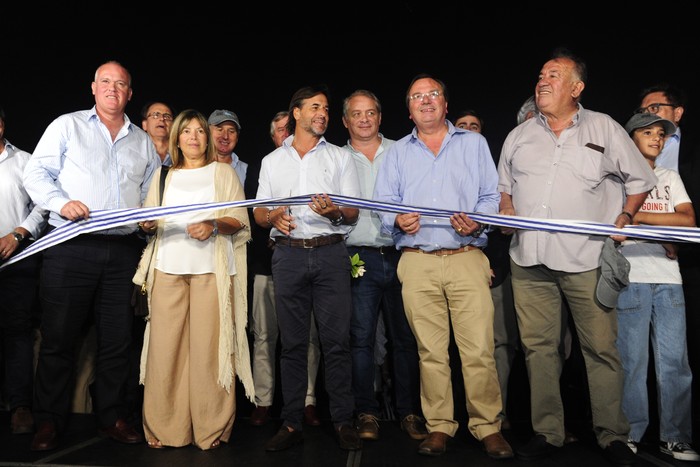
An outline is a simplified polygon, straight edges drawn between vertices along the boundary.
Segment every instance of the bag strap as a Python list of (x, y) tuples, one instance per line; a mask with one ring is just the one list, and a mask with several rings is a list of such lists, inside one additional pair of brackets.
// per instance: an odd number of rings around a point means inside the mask
[[(159, 197), (159, 205), (161, 205), (164, 191), (165, 180), (170, 167), (162, 164), (160, 174)], [(146, 293), (146, 279), (145, 279), (141, 286), (141, 293), (145, 295)], [(150, 268), (150, 264), (152, 259), (152, 255), (148, 260), (148, 264), (145, 271), (147, 271), (146, 276), (148, 276), (148, 272)]]
[(170, 167), (162, 164), (161, 169), (160, 175), (159, 196), (159, 205), (162, 205), (164, 189), (165, 181), (168, 171)]

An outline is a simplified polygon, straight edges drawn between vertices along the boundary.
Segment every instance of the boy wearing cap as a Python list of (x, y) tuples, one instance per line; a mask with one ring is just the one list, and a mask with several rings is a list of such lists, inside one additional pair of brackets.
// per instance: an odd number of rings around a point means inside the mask
[[(642, 438), (649, 424), (649, 411), (647, 381), (650, 336), (654, 358), (658, 397), (660, 450), (678, 460), (699, 461), (700, 456), (689, 444), (692, 438), (691, 395), (692, 376), (687, 353), (685, 307), (681, 276), (676, 253), (677, 244), (627, 238), (622, 244), (621, 253), (630, 261), (629, 284), (620, 291), (617, 303), (618, 329), (617, 343), (624, 370), (623, 410), (631, 426), (628, 445), (636, 452), (636, 445)], [(674, 133), (676, 128), (672, 122), (652, 113), (635, 113), (626, 124), (625, 128), (657, 176), (658, 181), (633, 219), (634, 224), (692, 227), (696, 225), (693, 207), (679, 174), (675, 171), (654, 165), (663, 148), (665, 136)]]

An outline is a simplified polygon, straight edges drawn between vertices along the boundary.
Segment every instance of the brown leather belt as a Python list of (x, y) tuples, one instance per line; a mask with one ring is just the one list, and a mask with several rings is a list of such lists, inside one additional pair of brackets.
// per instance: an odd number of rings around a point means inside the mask
[(443, 249), (428, 251), (422, 250), (417, 248), (413, 248), (407, 247), (402, 248), (402, 252), (413, 252), (417, 253), (428, 254), (438, 256), (447, 256), (464, 252), (480, 249), (481, 248), (471, 245), (466, 245), (456, 249)]
[(299, 248), (315, 248), (317, 247), (335, 244), (344, 241), (344, 235), (340, 234), (331, 234), (331, 235), (315, 237), (306, 239), (285, 237), (279, 236), (273, 238), (276, 244)]

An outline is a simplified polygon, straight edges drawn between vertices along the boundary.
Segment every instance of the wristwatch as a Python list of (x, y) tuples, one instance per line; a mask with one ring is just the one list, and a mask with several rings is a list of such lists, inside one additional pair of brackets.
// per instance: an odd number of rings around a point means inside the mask
[(331, 220), (331, 224), (334, 226), (338, 226), (342, 225), (345, 219), (343, 213), (341, 212), (339, 217), (336, 218)]
[(216, 219), (214, 219), (213, 222), (213, 230), (211, 236), (216, 237), (218, 234), (218, 223)]
[(19, 243), (20, 243), (24, 240), (24, 236), (20, 233), (16, 231), (13, 231), (12, 234), (15, 240)]
[(473, 232), (472, 232), (471, 236), (474, 238), (477, 238), (481, 236), (484, 231), (488, 228), (488, 224), (478, 223), (479, 224), (479, 228)]

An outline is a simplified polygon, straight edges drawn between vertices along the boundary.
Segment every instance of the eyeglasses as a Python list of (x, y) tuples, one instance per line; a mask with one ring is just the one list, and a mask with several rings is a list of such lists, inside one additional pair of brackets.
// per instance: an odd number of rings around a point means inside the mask
[(426, 96), (429, 100), (433, 101), (437, 99), (441, 94), (441, 92), (437, 90), (433, 91), (432, 91), (425, 93), (416, 93), (409, 96), (410, 101), (422, 101)]
[(676, 106), (672, 104), (662, 103), (653, 103), (649, 105), (638, 109), (637, 108), (636, 113), (642, 114), (640, 113), (648, 113), (657, 114), (659, 111), (661, 107), (666, 106), (674, 108), (678, 106)]
[(166, 121), (172, 121), (174, 116), (168, 113), (162, 113), (157, 111), (149, 114), (148, 113), (148, 117), (153, 119), (156, 120), (161, 119), (161, 118)]

